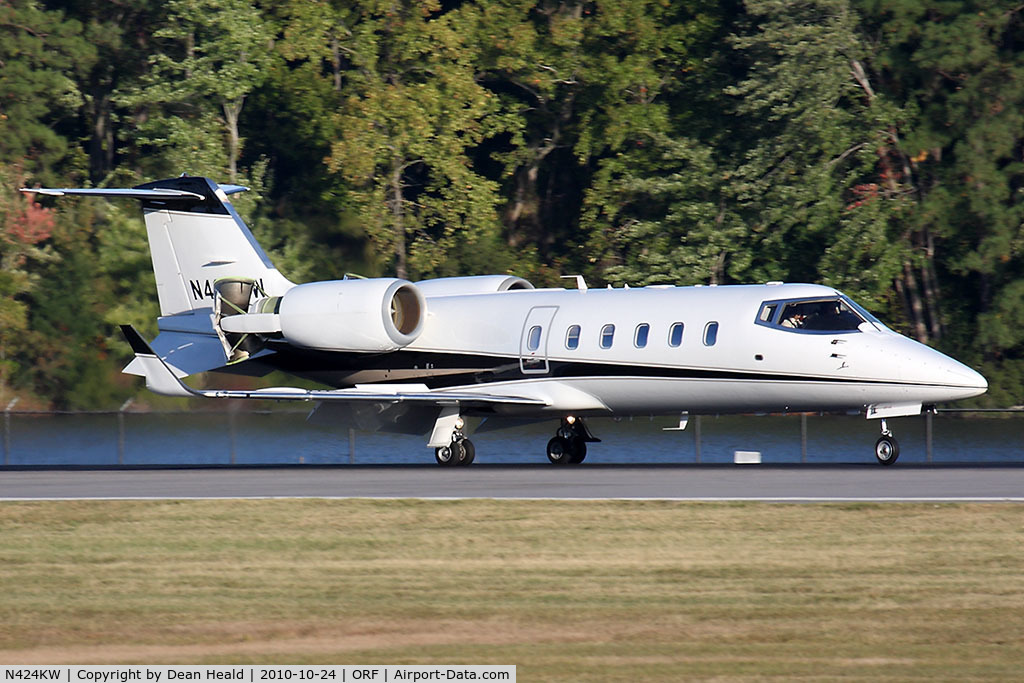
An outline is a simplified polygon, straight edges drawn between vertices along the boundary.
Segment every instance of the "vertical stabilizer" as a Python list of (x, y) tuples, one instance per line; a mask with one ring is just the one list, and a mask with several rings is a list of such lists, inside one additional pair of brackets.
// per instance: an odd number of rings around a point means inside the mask
[(228, 199), (228, 192), (234, 193), (245, 189), (235, 186), (219, 186), (208, 178), (186, 176), (144, 184), (132, 189), (140, 191), (165, 190), (176, 191), (173, 196), (141, 196), (162, 317), (204, 309), (213, 309), (216, 297), (215, 281), (222, 278), (246, 278), (255, 281), (254, 296), (280, 296), (293, 285), (272, 264)]
[(228, 195), (247, 189), (239, 186), (217, 184), (205, 177), (182, 176), (148, 183), (131, 188), (22, 188), (22, 192), (58, 196), (72, 195), (139, 199), (142, 204), (162, 317), (173, 316), (201, 310), (212, 311), (216, 297), (215, 281), (223, 278), (250, 279), (254, 281), (253, 297), (280, 296), (293, 286), (272, 264), (228, 199)]

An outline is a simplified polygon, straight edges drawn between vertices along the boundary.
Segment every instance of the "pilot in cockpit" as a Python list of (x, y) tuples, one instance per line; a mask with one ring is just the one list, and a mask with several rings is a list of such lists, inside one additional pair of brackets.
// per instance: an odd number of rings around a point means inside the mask
[(794, 309), (790, 314), (785, 316), (781, 323), (783, 327), (799, 329), (803, 327), (806, 317), (804, 313), (794, 307)]

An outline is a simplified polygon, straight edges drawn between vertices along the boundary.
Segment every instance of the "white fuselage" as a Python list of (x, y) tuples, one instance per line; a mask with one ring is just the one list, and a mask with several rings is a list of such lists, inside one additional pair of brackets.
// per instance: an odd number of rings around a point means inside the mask
[[(709, 287), (662, 287), (574, 290), (524, 290), (487, 294), (429, 297), (423, 334), (405, 350), (504, 359), (519, 365), (517, 378), (505, 374), (499, 381), (448, 388), (542, 398), (550, 403), (549, 411), (588, 414), (644, 414), (824, 410), (862, 410), (871, 406), (931, 404), (981, 395), (988, 386), (983, 376), (939, 352), (896, 333), (869, 317), (851, 330), (794, 330), (777, 322), (757, 323), (766, 303), (839, 298), (837, 290), (819, 285), (775, 284)], [(707, 327), (717, 324), (713, 341)]]

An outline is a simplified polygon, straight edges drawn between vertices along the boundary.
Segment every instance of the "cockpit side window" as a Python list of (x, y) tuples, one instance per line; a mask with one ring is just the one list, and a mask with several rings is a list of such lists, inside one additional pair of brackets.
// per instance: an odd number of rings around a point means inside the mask
[(843, 297), (830, 297), (828, 298), (765, 302), (760, 308), (757, 320), (758, 324), (795, 331), (829, 333), (858, 331), (860, 325), (867, 320), (857, 307)]
[(759, 322), (766, 323), (772, 323), (776, 312), (780, 303), (774, 302), (772, 303), (766, 303), (762, 305), (758, 318)]

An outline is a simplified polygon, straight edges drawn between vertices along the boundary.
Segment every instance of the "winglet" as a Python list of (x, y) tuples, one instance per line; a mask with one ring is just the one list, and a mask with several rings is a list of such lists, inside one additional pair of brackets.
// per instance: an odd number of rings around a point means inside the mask
[(143, 354), (156, 355), (150, 346), (132, 325), (128, 324), (122, 324), (120, 328), (127, 341), (136, 355)]
[(188, 397), (201, 396), (202, 394), (191, 389), (178, 379), (162, 359), (154, 352), (150, 346), (135, 328), (130, 325), (121, 325), (121, 330), (136, 356), (146, 379), (147, 388), (159, 394), (181, 397)]

